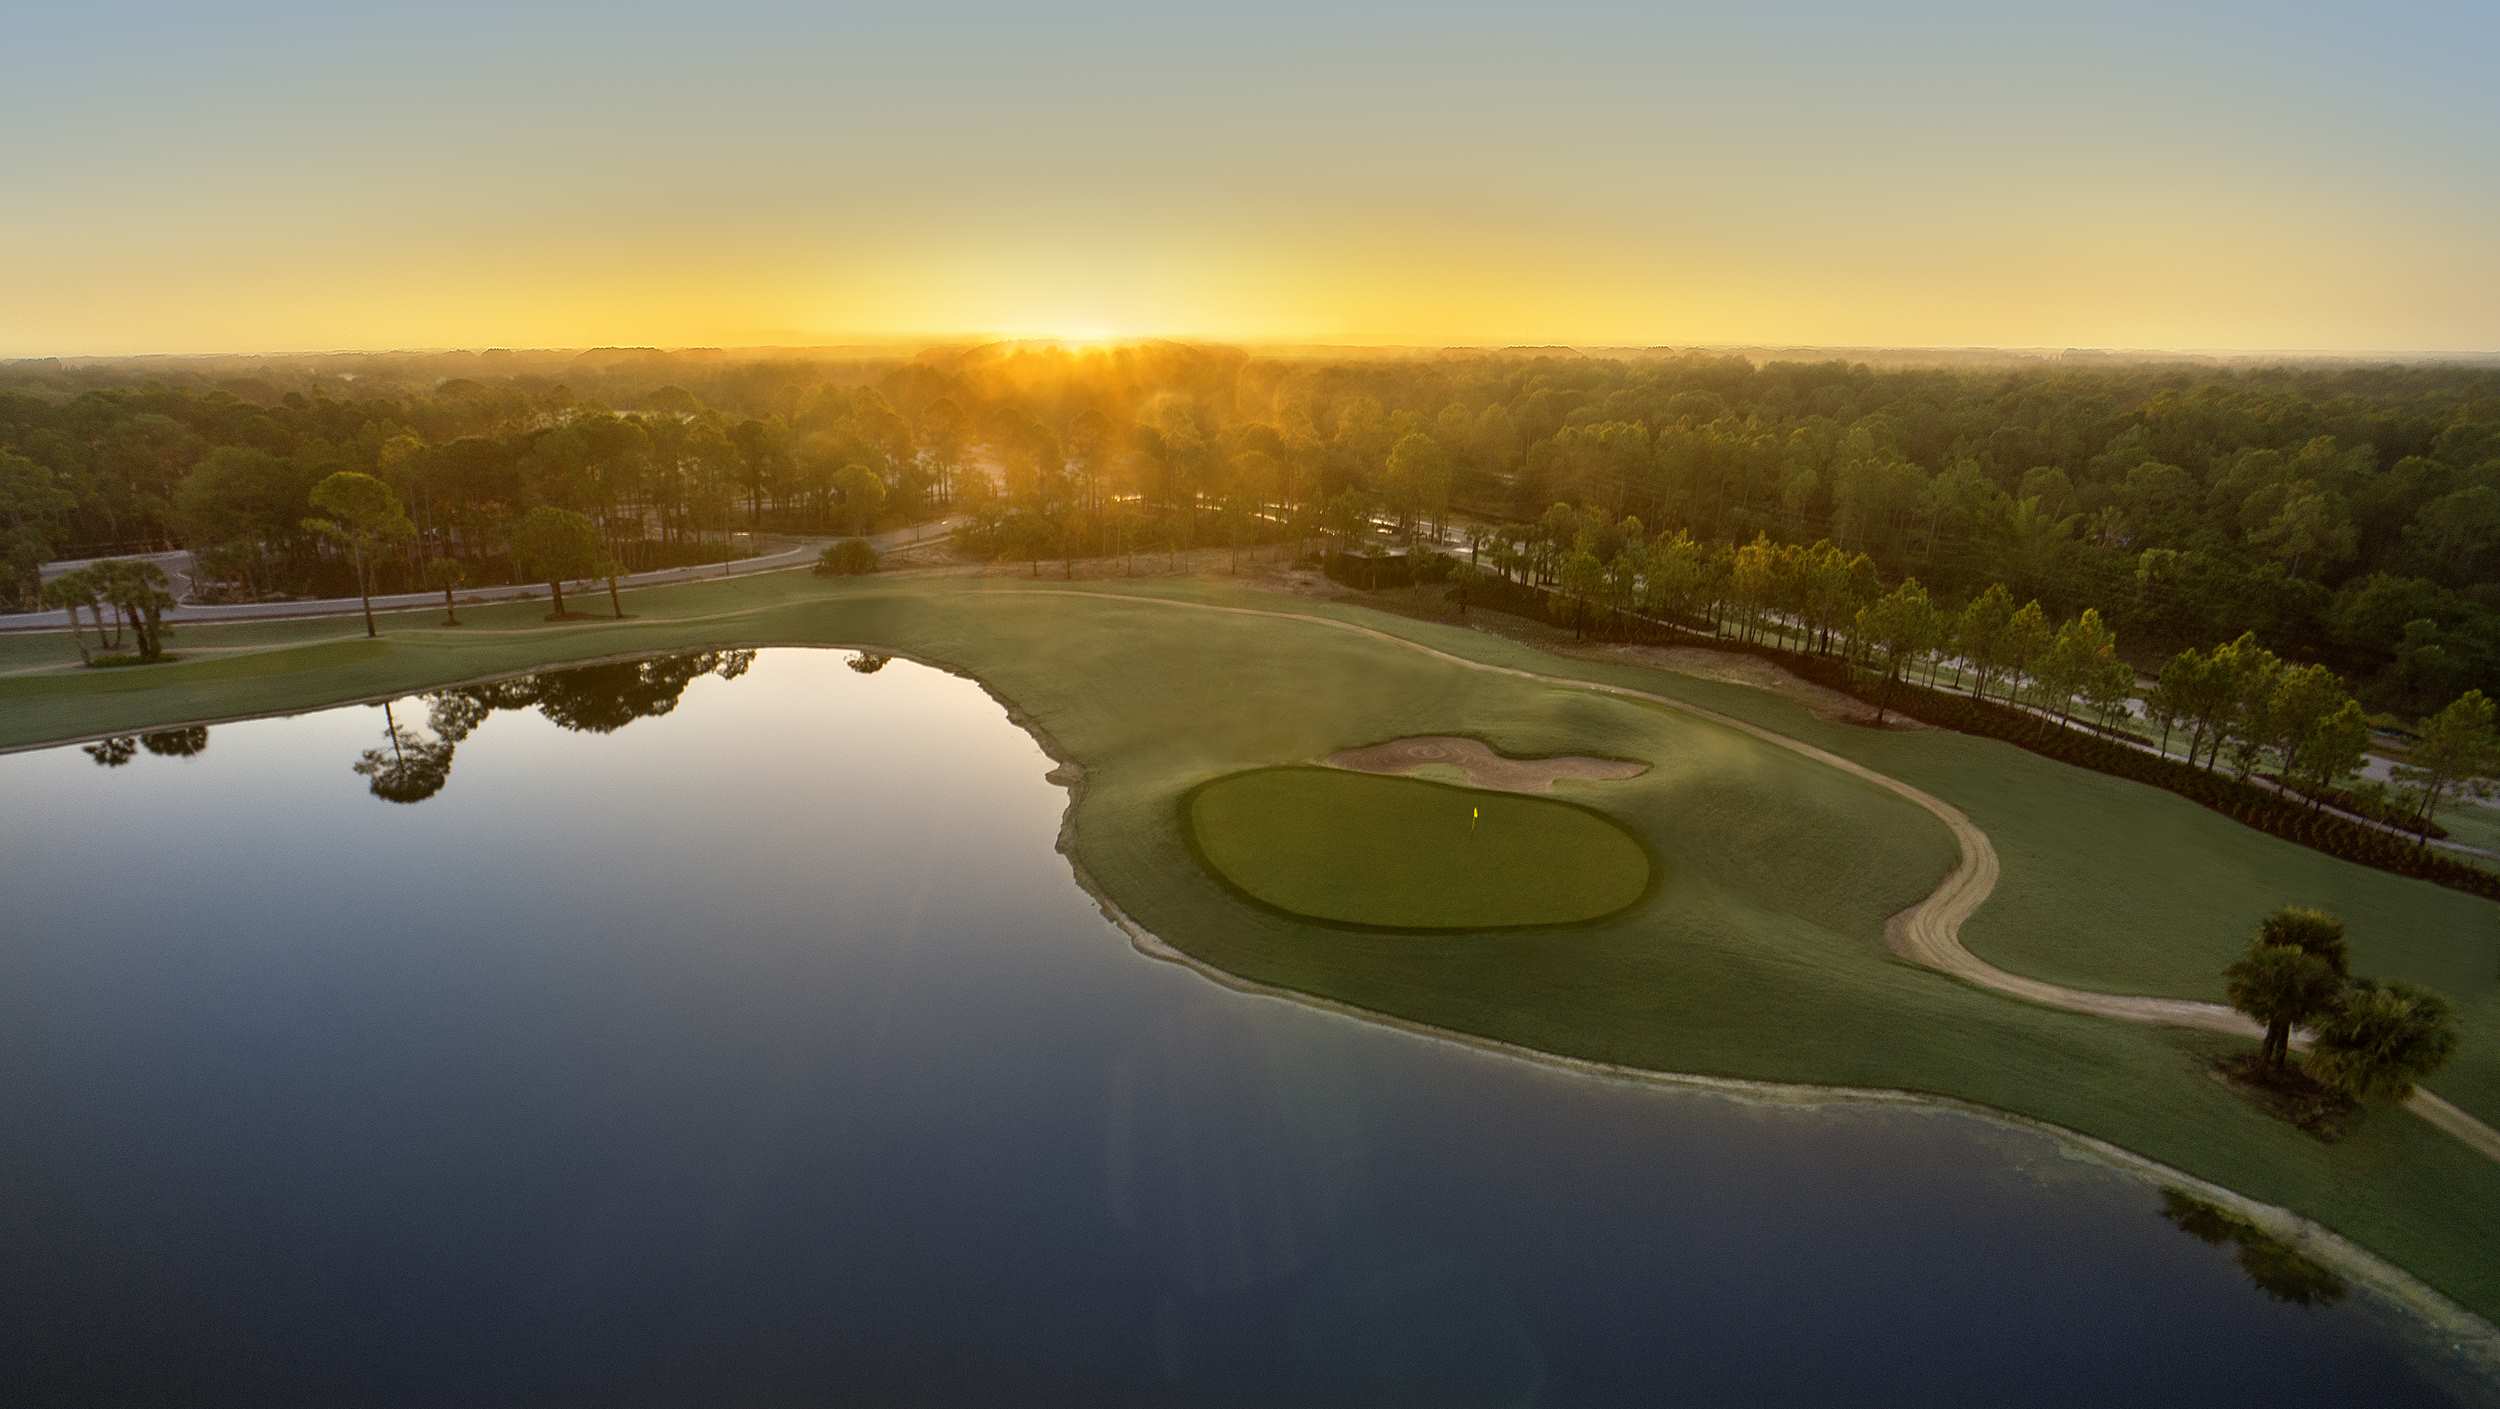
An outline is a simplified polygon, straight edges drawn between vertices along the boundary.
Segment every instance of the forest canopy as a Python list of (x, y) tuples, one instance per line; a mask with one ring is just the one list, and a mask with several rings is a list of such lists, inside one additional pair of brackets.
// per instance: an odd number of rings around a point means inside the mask
[(2288, 658), (2330, 665), (2379, 707), (2423, 711), (2471, 686), (2500, 691), (2500, 369), (2467, 365), (2020, 364), (1924, 367), (1685, 354), (1601, 358), (1553, 352), (1263, 356), (1221, 347), (1152, 343), (1097, 350), (1023, 344), (934, 349), (913, 357), (646, 351), (214, 359), (0, 366), (0, 547), (8, 595), (31, 607), (42, 561), (181, 545), (199, 555), (204, 577), (238, 596), (352, 590), (347, 555), (304, 525), (311, 488), (341, 470), (374, 475), (393, 487), (417, 529), (375, 573), (382, 591), (422, 586), (426, 561), (453, 558), (511, 572), (505, 528), (534, 506), (589, 515), (629, 569), (687, 560), (733, 532), (859, 533), (871, 518), (963, 510), (1073, 552), (1216, 536), (1227, 518), (1317, 523), (1349, 496), (1398, 520), (1531, 522), (1563, 502), (1716, 543), (1830, 541), (1955, 606), (1997, 583), (2063, 617), (2096, 607), (2140, 664), (2247, 632)]

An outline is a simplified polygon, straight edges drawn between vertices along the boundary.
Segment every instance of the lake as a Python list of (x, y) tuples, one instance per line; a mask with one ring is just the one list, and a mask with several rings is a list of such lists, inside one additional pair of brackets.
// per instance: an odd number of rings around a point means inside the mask
[(1785, 1105), (1576, 1075), (1231, 990), (1137, 952), (1082, 893), (1054, 843), (1066, 799), (1041, 751), (976, 684), (906, 662), (781, 648), (590, 668), (441, 696), (0, 757), (0, 1403), (36, 1404), (1019, 1403), (1573, 1405), (1687, 1403), (2409, 1405), (2494, 1401), (2424, 1326), (2362, 1287), (2246, 1275), (2233, 1248), (2184, 1233), (2157, 1188), (2064, 1153), (2054, 1139), (1965, 1114), (1892, 1104)]

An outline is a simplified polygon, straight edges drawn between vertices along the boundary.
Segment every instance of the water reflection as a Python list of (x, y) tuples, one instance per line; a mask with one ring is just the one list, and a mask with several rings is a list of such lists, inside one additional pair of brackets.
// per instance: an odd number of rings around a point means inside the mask
[[(2024, 1132), (1939, 1110), (1759, 1105), (1581, 1077), (1241, 993), (1138, 955), (1071, 880), (1052, 761), (976, 683), (895, 658), (868, 680), (838, 652), (764, 650), (732, 688), (695, 660), (397, 700), (377, 741), (365, 707), (217, 726), (217, 748), (176, 768), (150, 756), (108, 781), (74, 748), (0, 757), (0, 1404), (582, 1404), (1617, 1405), (2451, 1405), (2495, 1400), (2365, 1284), (2296, 1306), (2253, 1291), (2229, 1254), (2173, 1232), (2155, 1191)], [(449, 748), (464, 784), (423, 807), (377, 807), (339, 768), (366, 748), (412, 793), (438, 787)], [(580, 733), (569, 724), (670, 712), (665, 724)], [(149, 857), (94, 884), (99, 856)], [(559, 710), (481, 723), (551, 695)]]
[(203, 725), (141, 734), (140, 739), (142, 747), (151, 754), (171, 757), (191, 757), (205, 751), (208, 740), (208, 729)]
[(205, 751), (208, 743), (207, 726), (188, 726), (136, 735), (113, 736), (81, 746), (81, 751), (99, 767), (118, 768), (132, 761), (140, 750), (156, 756), (183, 758), (193, 757)]
[(637, 720), (672, 713), (693, 681), (708, 676), (734, 681), (748, 672), (756, 656), (753, 650), (710, 650), (557, 670), (425, 695), (428, 717), (424, 732), (399, 723), (395, 701), (383, 704), (386, 720), (384, 747), (363, 749), (352, 768), (377, 798), (410, 805), (434, 797), (447, 785), (457, 746), (497, 711), (534, 709), (559, 727), (576, 732), (607, 735)]
[(2173, 1187), (2163, 1190), (2164, 1218), (2191, 1236), (2211, 1246), (2234, 1245), (2237, 1263), (2252, 1283), (2274, 1300), (2302, 1307), (2324, 1307), (2339, 1303), (2348, 1293), (2344, 1278), (2242, 1217)]
[(394, 702), (385, 702), (387, 749), (364, 749), (352, 771), (367, 778), (372, 794), (394, 803), (414, 804), (436, 795), (447, 783), (455, 744), (443, 734), (440, 719), (436, 723), (437, 736), (429, 738), (403, 727), (397, 722)]

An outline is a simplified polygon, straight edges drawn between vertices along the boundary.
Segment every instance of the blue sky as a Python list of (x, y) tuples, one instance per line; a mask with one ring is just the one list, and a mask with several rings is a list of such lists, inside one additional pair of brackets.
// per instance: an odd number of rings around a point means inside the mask
[(55, 6), (14, 18), (0, 62), (0, 191), (0, 354), (591, 342), (740, 343), (1066, 329), (1290, 340), (1850, 343), (2444, 349), (2500, 348), (2500, 6), (2066, 8), (2031, 16), (2002, 6), (1607, 6), (915, 7), (909, 12), (730, 2), (703, 6)]

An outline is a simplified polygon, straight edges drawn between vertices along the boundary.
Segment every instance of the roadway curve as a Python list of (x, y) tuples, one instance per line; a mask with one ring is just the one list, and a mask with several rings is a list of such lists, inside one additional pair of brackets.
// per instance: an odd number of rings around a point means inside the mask
[[(2188, 1028), (2257, 1038), (2259, 1026), (2224, 1005), (2193, 1000), (2107, 993), (2064, 986), (2007, 972), (1973, 955), (1960, 941), (1960, 927), (1993, 893), (2001, 870), (1989, 838), (1960, 809), (1923, 790), (1840, 755), (1735, 716), (1659, 693), (1478, 661), (1377, 628), (1316, 614), (1219, 605), (1143, 595), (1058, 588), (1000, 588), (1005, 595), (1072, 596), (1307, 623), (1365, 636), (1464, 668), (1656, 705), (1725, 727), (1863, 779), (1918, 805), (1940, 820), (1956, 839), (1960, 860), (1927, 896), (1894, 915), (1886, 925), (1886, 944), (1896, 956), (1981, 987), (2043, 1006), (2131, 1022)], [(2419, 1087), (2404, 1103), (2414, 1113), (2493, 1161), (2500, 1161), (2500, 1131)]]
[[(799, 536), (792, 547), (748, 558), (620, 575), (619, 590), (739, 577), (809, 567), (831, 537)], [(340, 598), (212, 605), (179, 604), (164, 611), (163, 620), (169, 625), (263, 620), (358, 617), (365, 609), (361, 598), (350, 596)], [(872, 535), (868, 540), (880, 553), (937, 542), (952, 535), (966, 521), (959, 515)], [(549, 597), (545, 583), (511, 583), (459, 588), (455, 595), (460, 606)], [(0, 614), (0, 631), (67, 630), (70, 624), (65, 610)], [(370, 604), (375, 613), (438, 608), (444, 601), (444, 594), (438, 590), (375, 595)], [(190, 556), (187, 552), (131, 556), (158, 563), (176, 576), (186, 575)], [(592, 595), (605, 589), (605, 579), (567, 580), (566, 590)], [(101, 560), (92, 559), (46, 565), (46, 576)]]

